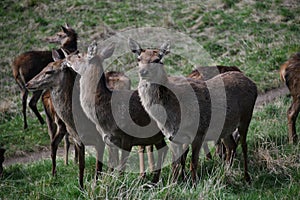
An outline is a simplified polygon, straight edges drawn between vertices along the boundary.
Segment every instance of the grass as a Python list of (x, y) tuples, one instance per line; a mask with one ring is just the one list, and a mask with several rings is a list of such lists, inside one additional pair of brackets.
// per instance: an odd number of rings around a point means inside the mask
[[(202, 45), (217, 65), (236, 65), (257, 84), (261, 93), (281, 85), (278, 74), (279, 67), (292, 54), (300, 51), (300, 18), (298, 14), (300, 10), (297, 0), (269, 0), (265, 1), (219, 0), (197, 2), (193, 1), (157, 1), (135, 0), (123, 2), (114, 1), (94, 1), (66, 0), (62, 1), (38, 0), (2, 0), (0, 4), (0, 54), (1, 58), (0, 81), (0, 145), (7, 149), (6, 157), (12, 157), (30, 152), (48, 148), (49, 144), (46, 126), (41, 126), (31, 112), (28, 111), (29, 130), (24, 131), (19, 90), (12, 76), (10, 64), (17, 55), (28, 50), (49, 50), (58, 46), (45, 43), (43, 39), (56, 33), (66, 21), (79, 33), (79, 50), (85, 52), (88, 44), (94, 39), (101, 41), (105, 35), (124, 30), (142, 27), (162, 27), (187, 35)], [(242, 171), (239, 161), (241, 157), (240, 152), (233, 168), (227, 171), (220, 167), (220, 161), (201, 161), (203, 167), (198, 171), (202, 178), (195, 190), (189, 184), (183, 183), (177, 185), (167, 184), (169, 176), (169, 169), (165, 168), (162, 177), (163, 182), (156, 188), (145, 190), (141, 189), (142, 181), (137, 178), (137, 174), (128, 174), (120, 178), (115, 174), (104, 174), (96, 188), (92, 188), (94, 157), (87, 157), (87, 171), (85, 177), (86, 192), (78, 191), (76, 178), (77, 168), (74, 164), (63, 166), (63, 160), (58, 161), (58, 177), (52, 178), (50, 172), (50, 161), (46, 160), (31, 164), (19, 164), (8, 167), (0, 184), (0, 199), (36, 199), (113, 198), (170, 199), (179, 198), (192, 199), (196, 198), (257, 199), (267, 199), (272, 198), (289, 199), (299, 196), (299, 145), (293, 146), (287, 145), (285, 113), (290, 100), (283, 98), (255, 113), (249, 132), (249, 143), (251, 174), (253, 181), (250, 187), (241, 181)], [(186, 75), (194, 68), (188, 61), (170, 53), (165, 62), (169, 74)], [(120, 60), (121, 69), (134, 78), (133, 57), (130, 56)], [(133, 79), (133, 84), (137, 85), (137, 80)]]
[[(85, 181), (85, 191), (78, 190), (77, 175), (77, 166), (72, 163), (68, 166), (64, 165), (61, 157), (58, 161), (58, 170), (56, 178), (51, 176), (51, 163), (49, 159), (27, 164), (15, 164), (10, 166), (5, 169), (4, 175), (0, 183), (0, 199), (7, 199), (92, 199), (112, 199), (116, 198), (121, 199), (173, 199), (177, 198), (184, 199), (269, 199), (293, 199), (299, 196), (300, 174), (300, 144), (294, 145), (289, 145), (287, 139), (287, 131), (285, 115), (285, 111), (289, 105), (291, 99), (285, 98), (278, 98), (275, 102), (257, 110), (254, 114), (248, 134), (249, 163), (250, 173), (253, 182), (249, 185), (243, 181), (243, 168), (241, 147), (238, 148), (238, 153), (232, 168), (227, 169), (217, 157), (212, 160), (205, 160), (203, 155), (200, 159), (200, 166), (198, 172), (200, 179), (196, 188), (193, 188), (190, 179), (186, 182), (180, 180), (176, 185), (170, 182), (171, 166), (164, 167), (161, 179), (157, 187), (146, 189), (144, 186), (151, 177), (149, 173), (146, 180), (139, 179), (138, 174), (132, 173), (126, 173), (121, 175), (116, 172), (107, 172), (106, 166), (102, 175), (95, 186), (93, 181), (95, 157), (91, 156), (87, 156), (86, 162)], [(300, 128), (298, 119), (297, 129)]]

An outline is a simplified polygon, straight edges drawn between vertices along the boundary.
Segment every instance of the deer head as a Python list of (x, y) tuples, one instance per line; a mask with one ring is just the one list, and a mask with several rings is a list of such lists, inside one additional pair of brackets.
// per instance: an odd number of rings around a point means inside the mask
[(163, 43), (160, 48), (161, 49), (142, 49), (140, 45), (135, 41), (133, 39), (129, 38), (129, 46), (132, 52), (136, 54), (137, 56), (138, 63), (139, 67), (139, 75), (141, 79), (154, 81), (158, 81), (162, 79), (163, 78), (165, 78), (166, 74), (165, 70), (163, 68), (162, 58), (169, 53), (170, 45), (168, 42)]
[(66, 57), (66, 63), (68, 67), (70, 67), (76, 72), (81, 75), (85, 75), (84, 74), (89, 66), (93, 65), (97, 66), (102, 67), (102, 64), (103, 60), (112, 56), (115, 47), (113, 43), (107, 46), (102, 49), (101, 50), (99, 54), (97, 54), (97, 43), (94, 41), (89, 45), (87, 53), (71, 54), (70, 55)]
[(59, 84), (60, 84), (60, 80), (63, 79), (63, 74), (61, 73), (62, 71), (67, 69), (67, 67), (62, 59), (60, 55), (56, 50), (52, 50), (52, 55), (54, 62), (49, 63), (43, 70), (26, 84), (27, 89), (30, 91), (42, 90), (51, 88)]

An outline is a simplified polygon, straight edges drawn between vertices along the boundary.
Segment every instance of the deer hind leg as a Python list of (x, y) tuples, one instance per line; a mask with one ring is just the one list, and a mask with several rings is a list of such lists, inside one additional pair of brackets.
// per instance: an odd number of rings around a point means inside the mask
[(234, 156), (235, 156), (237, 145), (232, 134), (231, 134), (229, 135), (223, 139), (223, 142), (225, 146), (226, 150), (226, 164), (228, 164), (230, 168), (232, 165)]
[(288, 110), (287, 115), (288, 120), (288, 124), (289, 142), (291, 144), (296, 144), (298, 139), (297, 137), (296, 130), (296, 120), (300, 110), (300, 97), (298, 98), (293, 98), (292, 104), (291, 105)]
[(248, 119), (244, 121), (241, 121), (239, 126), (238, 129), (240, 136), (240, 141), (242, 148), (243, 155), (244, 159), (244, 179), (248, 182), (250, 183), (251, 181), (250, 174), (249, 176), (248, 169), (248, 157), (247, 152), (248, 154), (248, 149), (246, 140), (248, 129), (251, 119), (252, 115), (250, 115)]
[[(159, 180), (160, 174), (162, 169), (166, 154), (167, 154), (168, 148), (166, 143), (165, 140), (163, 140), (158, 143), (155, 144), (155, 146), (158, 152), (158, 157), (156, 167), (154, 163), (152, 163), (153, 170), (152, 168), (151, 172), (152, 171), (154, 175), (152, 181), (152, 183), (157, 183)], [(153, 147), (152, 145), (148, 146), (146, 146), (152, 150), (151, 156), (153, 157)], [(148, 156), (149, 159), (149, 154)], [(147, 152), (149, 153), (149, 151)], [(149, 164), (150, 166), (150, 163)]]
[(36, 105), (42, 94), (42, 91), (36, 91), (35, 93), (34, 91), (31, 99), (29, 103), (29, 106), (37, 117), (40, 123), (43, 124), (45, 123), (44, 120), (40, 114), (38, 110)]
[(182, 144), (178, 144), (171, 142), (170, 141), (170, 145), (172, 153), (172, 181), (173, 183), (177, 182), (179, 174), (181, 161), (182, 159), (183, 150), (183, 146)]
[(186, 174), (185, 169), (186, 161), (189, 150), (189, 146), (188, 144), (184, 144), (183, 146), (183, 150), (184, 152), (181, 158), (181, 168), (182, 168), (181, 172), (181, 176), (182, 180), (186, 180)]
[(22, 100), (22, 110), (24, 122), (24, 129), (27, 129), (28, 127), (26, 115), (27, 100), (28, 96), (28, 90), (26, 89), (22, 89), (22, 94), (21, 92)]
[(202, 140), (201, 142), (201, 143), (200, 143), (195, 140), (194, 141), (192, 144), (192, 158), (190, 166), (190, 170), (191, 170), (193, 186), (197, 185), (196, 184), (197, 178), (197, 172), (199, 156), (200, 152)]
[(66, 135), (67, 131), (64, 123), (59, 119), (57, 123), (58, 126), (56, 135), (54, 137), (51, 142), (51, 149), (52, 167), (52, 175), (55, 176), (56, 172), (56, 158), (58, 146), (59, 144), (62, 140), (65, 135)]

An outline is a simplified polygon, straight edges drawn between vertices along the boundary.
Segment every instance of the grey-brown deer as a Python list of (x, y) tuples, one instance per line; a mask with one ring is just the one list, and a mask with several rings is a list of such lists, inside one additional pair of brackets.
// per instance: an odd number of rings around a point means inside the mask
[[(66, 131), (66, 129), (72, 133), (71, 135), (78, 139), (78, 134), (85, 145), (91, 145), (95, 147), (97, 152), (96, 171), (95, 180), (102, 171), (103, 162), (102, 161), (104, 148), (104, 144), (100, 135), (96, 129), (94, 124), (85, 116), (80, 106), (78, 89), (78, 84), (75, 80), (76, 75), (74, 71), (66, 67), (63, 61), (57, 51), (53, 51), (53, 59), (56, 61), (51, 63), (45, 68), (35, 77), (27, 83), (27, 87), (30, 91), (41, 90), (49, 90), (51, 98), (53, 100), (53, 104), (47, 104), (53, 106), (54, 109), (49, 108), (48, 110), (53, 110), (55, 114), (49, 119), (56, 119), (57, 132), (56, 137), (59, 137), (60, 139), (57, 138), (52, 142), (53, 148), (52, 156), (56, 154), (57, 146), (61, 140), (63, 135)], [(117, 88), (120, 89), (130, 89), (130, 79), (120, 72), (107, 72), (107, 83), (111, 89)], [(83, 183), (84, 153), (84, 145), (76, 143), (76, 145), (79, 150), (80, 186), (83, 187)]]
[[(257, 88), (254, 82), (239, 72), (229, 72), (218, 75), (206, 82), (183, 78), (183, 80), (174, 82), (169, 80), (163, 64), (162, 59), (169, 51), (170, 44), (164, 43), (160, 49), (144, 49), (135, 41), (129, 38), (129, 46), (132, 52), (136, 54), (138, 59), (140, 81), (139, 82), (138, 91), (141, 98), (142, 104), (149, 115), (155, 120), (165, 136), (169, 139), (173, 153), (173, 172), (174, 180), (177, 180), (180, 159), (183, 152), (182, 144), (191, 144), (192, 148), (192, 156), (190, 168), (193, 182), (196, 183), (199, 152), (202, 144), (205, 139), (211, 124), (215, 126), (219, 125), (221, 121), (212, 121), (212, 114), (215, 112), (223, 117), (224, 122), (219, 139), (222, 139), (226, 147), (226, 159), (228, 162), (236, 146), (232, 134), (235, 129), (238, 128), (244, 159), (244, 177), (246, 181), (250, 181), (250, 177), (248, 172), (247, 153), (247, 145), (246, 138), (254, 107), (257, 96)], [(213, 92), (218, 95), (218, 91), (224, 91), (226, 95), (211, 99), (211, 93)], [(214, 105), (214, 102), (221, 102), (225, 101), (224, 105)]]
[[(158, 182), (167, 147), (162, 134), (143, 108), (140, 101), (137, 91), (127, 90), (117, 90), (111, 91), (107, 86), (104, 71), (102, 64), (104, 60), (112, 55), (114, 50), (114, 45), (112, 44), (101, 49), (100, 53), (94, 56), (95, 49), (97, 49), (97, 45), (94, 41), (88, 48), (88, 53), (68, 56), (66, 59), (69, 66), (81, 76), (80, 81), (80, 100), (82, 108), (88, 117), (95, 123), (98, 130), (106, 144), (113, 147), (118, 147), (122, 149), (120, 165), (120, 170), (123, 171), (130, 152), (133, 146), (140, 145), (150, 145), (154, 144), (158, 150), (158, 159), (152, 182), (154, 183)], [(137, 130), (134, 125), (138, 126)], [(143, 129), (146, 125), (147, 129)], [(112, 105), (113, 101), (116, 104)]]
[[(26, 116), (27, 99), (28, 95), (28, 91), (25, 86), (25, 84), (40, 72), (44, 68), (51, 62), (53, 62), (52, 55), (51, 51), (30, 51), (23, 53), (15, 58), (12, 64), (13, 75), (17, 83), (21, 90), (22, 102), (22, 110), (24, 121), (24, 130), (28, 127)], [(61, 49), (57, 49), (61, 56), (63, 56), (63, 52), (60, 50), (63, 49), (70, 53), (77, 50), (77, 35), (75, 31), (68, 25), (62, 27), (63, 32), (59, 32), (56, 36), (47, 38), (49, 42), (61, 42)], [(43, 91), (38, 90), (38, 91), (33, 92), (31, 99), (29, 103), (29, 106), (37, 117), (41, 124), (43, 124), (44, 120), (38, 111), (36, 105)]]
[(280, 76), (282, 81), (284, 81), (290, 92), (292, 99), (292, 103), (287, 112), (288, 124), (288, 133), (289, 143), (292, 144), (296, 144), (298, 140), (298, 137), (296, 133), (296, 122), (300, 109), (300, 52), (298, 52), (290, 57), (281, 67), (280, 70)]

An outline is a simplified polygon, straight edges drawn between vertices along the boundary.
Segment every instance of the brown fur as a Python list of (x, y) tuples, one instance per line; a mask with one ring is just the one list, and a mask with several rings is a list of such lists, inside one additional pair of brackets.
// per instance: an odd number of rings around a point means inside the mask
[(288, 88), (292, 97), (292, 103), (287, 112), (288, 123), (288, 127), (289, 143), (297, 143), (298, 139), (298, 137), (296, 133), (296, 122), (300, 109), (300, 52), (299, 52), (290, 57), (288, 61), (283, 64), (280, 69), (280, 74), (281, 80), (283, 80)]
[[(139, 133), (141, 137), (136, 137), (129, 133), (124, 131), (124, 128), (128, 128), (127, 121), (122, 124), (117, 124), (113, 115), (114, 111), (111, 105), (112, 91), (107, 87), (106, 82), (105, 75), (103, 72), (102, 64), (103, 60), (111, 55), (113, 51), (113, 47), (109, 46), (101, 50), (101, 54), (94, 56), (88, 56), (92, 55), (89, 51), (87, 55), (79, 56), (72, 56), (67, 58), (69, 65), (77, 72), (81, 75), (80, 84), (80, 97), (81, 104), (86, 114), (96, 125), (105, 142), (109, 145), (115, 145), (122, 148), (122, 152), (120, 170), (123, 171), (130, 152), (133, 146), (140, 145), (155, 145), (158, 150), (166, 146), (163, 135), (160, 132), (152, 136), (147, 135), (148, 133), (141, 132)], [(122, 107), (128, 107), (126, 100), (130, 96), (129, 105), (129, 112), (132, 119), (138, 126), (142, 127), (148, 125), (151, 120), (143, 108), (140, 101), (137, 91), (119, 90), (114, 90), (112, 94), (118, 95), (120, 102), (116, 105)], [(165, 151), (163, 152), (159, 151), (158, 162), (152, 182), (156, 183), (159, 179), (162, 164), (164, 159)], [(122, 111), (117, 114), (122, 118)], [(89, 49), (95, 48), (91, 44)], [(101, 76), (100, 81), (99, 80), (99, 75)], [(96, 113), (92, 112), (95, 110)]]
[[(28, 91), (25, 86), (25, 84), (39, 73), (42, 69), (46, 67), (48, 63), (53, 62), (52, 55), (51, 51), (30, 51), (24, 53), (20, 55), (15, 58), (12, 64), (13, 75), (22, 92), (22, 110), (24, 121), (24, 130), (28, 127), (26, 116), (27, 99), (28, 95)], [(61, 42), (62, 46), (61, 48), (65, 49), (68, 52), (72, 52), (77, 50), (77, 35), (75, 31), (68, 26), (66, 27), (62, 27), (63, 31), (64, 31), (64, 35), (60, 34), (56, 37), (57, 39), (51, 41)], [(39, 120), (42, 125), (44, 120), (38, 111), (36, 105), (43, 91), (35, 91), (29, 103), (29, 106), (35, 114)], [(63, 56), (63, 52), (59, 49), (59, 54)]]
[[(156, 121), (166, 137), (170, 139), (171, 144), (175, 158), (180, 158), (182, 151), (182, 144), (192, 144), (192, 159), (191, 163), (192, 179), (195, 183), (198, 163), (199, 152), (211, 120), (211, 109), (216, 109), (211, 107), (210, 93), (208, 90), (208, 85), (214, 92), (222, 87), (225, 87), (226, 94), (225, 121), (220, 137), (225, 145), (227, 156), (226, 160), (228, 161), (236, 147), (232, 134), (235, 129), (238, 128), (241, 140), (244, 158), (244, 171), (246, 180), (250, 182), (250, 177), (248, 173), (246, 137), (257, 95), (257, 89), (255, 84), (241, 73), (234, 71), (221, 74), (205, 82), (192, 79), (183, 79), (182, 82), (176, 81), (175, 83), (169, 80), (167, 75), (160, 60), (168, 52), (169, 44), (163, 44), (160, 50), (155, 50), (149, 49), (143, 50), (138, 43), (130, 39), (129, 45), (133, 53), (138, 54), (140, 80), (138, 90), (144, 107), (148, 114)], [(200, 118), (196, 120), (193, 107), (188, 106), (191, 104), (184, 104), (184, 109), (182, 111), (177, 97), (183, 99), (189, 97), (186, 92), (189, 87), (192, 87), (193, 91), (197, 98), (199, 109)], [(161, 113), (151, 106), (158, 104), (162, 106), (166, 113), (166, 122), (162, 123), (160, 122)], [(173, 175), (177, 177), (178, 165), (179, 160), (174, 160), (173, 171)], [(188, 119), (181, 118), (182, 112), (187, 112)], [(224, 86), (218, 85), (218, 80), (222, 80)], [(198, 127), (195, 134), (192, 127)], [(183, 128), (181, 132), (177, 133), (179, 128)], [(175, 90), (179, 96), (174, 95)], [(189, 103), (187, 99), (182, 101)]]

